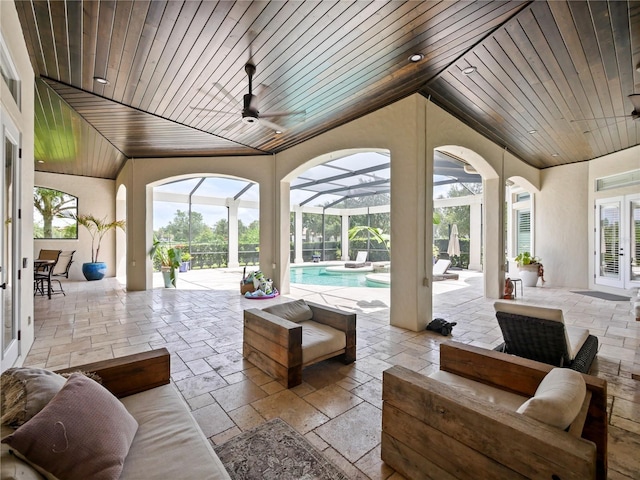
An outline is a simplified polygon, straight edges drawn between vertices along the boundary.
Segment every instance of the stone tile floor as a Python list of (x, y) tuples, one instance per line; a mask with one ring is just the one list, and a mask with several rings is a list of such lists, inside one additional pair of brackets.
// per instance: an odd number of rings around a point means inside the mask
[[(438, 368), (438, 348), (445, 337), (431, 332), (413, 332), (389, 325), (389, 289), (292, 285), (290, 296), (257, 302), (243, 298), (239, 293), (240, 270), (201, 270), (181, 274), (177, 289), (161, 289), (161, 279), (154, 276), (154, 290), (129, 293), (115, 277), (96, 282), (64, 282), (67, 296), (35, 297), (35, 342), (24, 364), (56, 369), (166, 346), (172, 354), (172, 380), (190, 406), (194, 416), (211, 442), (218, 444), (273, 417), (280, 417), (309, 439), (353, 479), (402, 479), (380, 460), (381, 377), (384, 370), (395, 363), (426, 374)], [(640, 341), (640, 324), (632, 318), (629, 302), (606, 301), (544, 286), (526, 289), (516, 301), (564, 309), (566, 323), (588, 327), (600, 340), (600, 349), (591, 373), (609, 380), (609, 479), (640, 479), (640, 382), (631, 379), (634, 356)], [(305, 369), (301, 386), (287, 390), (242, 358), (242, 312), (245, 308), (262, 307), (292, 298), (302, 298), (357, 312), (357, 362), (347, 366), (332, 360)], [(493, 301), (482, 297), (482, 275), (463, 271), (459, 280), (434, 283), (434, 316), (457, 322), (451, 339), (491, 349), (501, 342), (501, 334), (493, 313)]]

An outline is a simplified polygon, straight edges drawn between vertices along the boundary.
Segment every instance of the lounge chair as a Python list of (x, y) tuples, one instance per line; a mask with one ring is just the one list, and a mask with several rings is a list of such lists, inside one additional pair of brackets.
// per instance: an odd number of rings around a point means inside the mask
[(505, 342), (494, 349), (496, 350), (559, 367), (565, 367), (584, 373), (588, 373), (598, 350), (598, 339), (593, 335), (587, 329), (573, 326), (564, 326), (563, 310), (502, 302), (495, 302), (494, 306), (499, 325)]
[(460, 277), (457, 273), (446, 272), (451, 265), (451, 261), (447, 259), (440, 259), (433, 265), (433, 281), (440, 281), (449, 279), (456, 280)]
[(345, 263), (345, 268), (359, 268), (363, 267), (367, 265), (367, 261), (368, 252), (364, 251), (359, 251), (358, 253), (355, 261)]
[[(514, 356), (453, 342), (440, 344), (440, 368), (428, 377), (398, 365), (383, 371), (383, 390), (381, 459), (408, 479), (447, 478), (472, 479), (481, 478), (504, 479), (607, 479), (607, 381), (600, 378), (573, 372)], [(586, 391), (577, 388), (582, 381)]]

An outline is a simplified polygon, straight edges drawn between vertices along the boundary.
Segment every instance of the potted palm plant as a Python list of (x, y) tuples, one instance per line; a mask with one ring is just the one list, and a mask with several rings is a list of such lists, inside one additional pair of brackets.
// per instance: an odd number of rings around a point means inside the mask
[(180, 267), (182, 254), (179, 248), (169, 247), (156, 238), (154, 236), (154, 241), (152, 247), (149, 252), (149, 255), (152, 260), (157, 260), (160, 266), (160, 270), (163, 276), (164, 284), (165, 288), (176, 287), (177, 278), (177, 274)]
[(107, 268), (106, 263), (98, 261), (102, 240), (105, 234), (110, 230), (118, 228), (125, 229), (125, 220), (116, 220), (109, 222), (104, 218), (100, 219), (90, 214), (71, 215), (79, 224), (87, 229), (92, 239), (91, 248), (91, 262), (83, 263), (82, 268), (83, 275), (89, 281), (102, 279), (106, 273)]
[(539, 257), (535, 256), (531, 256), (530, 252), (522, 252), (514, 259), (517, 264), (522, 281), (524, 286), (533, 287), (537, 286), (538, 278), (543, 276), (543, 266)]

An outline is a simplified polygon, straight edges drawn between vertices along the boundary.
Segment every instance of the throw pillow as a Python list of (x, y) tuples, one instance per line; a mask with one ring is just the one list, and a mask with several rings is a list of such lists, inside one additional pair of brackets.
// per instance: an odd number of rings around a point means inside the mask
[(518, 408), (517, 412), (535, 419), (546, 424), (563, 429), (567, 428), (574, 421), (581, 409), (586, 395), (586, 384), (580, 372), (565, 368), (553, 368), (544, 378), (538, 387), (534, 396)]
[(66, 382), (65, 378), (50, 371), (38, 368), (22, 368), (11, 368), (0, 375), (0, 399), (2, 415), (0, 421), (4, 425), (8, 425), (16, 428), (26, 422), (39, 412), (60, 390)]
[(33, 464), (59, 479), (74, 479), (114, 480), (119, 478), (123, 468), (124, 462), (138, 427), (137, 423), (118, 399), (98, 383), (80, 374), (73, 374), (60, 391), (38, 414), (2, 441), (21, 454)]
[(313, 319), (313, 312), (304, 300), (295, 300), (297, 301), (288, 302), (275, 305), (265, 308), (264, 311), (293, 322), (298, 323), (304, 321)]

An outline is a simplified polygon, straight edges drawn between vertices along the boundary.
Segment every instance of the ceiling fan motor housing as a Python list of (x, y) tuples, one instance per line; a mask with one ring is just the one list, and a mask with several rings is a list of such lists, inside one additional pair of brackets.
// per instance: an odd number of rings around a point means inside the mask
[(253, 94), (245, 94), (243, 98), (243, 102), (242, 119), (243, 123), (250, 124), (257, 123), (259, 119), (259, 112), (254, 106), (257, 100)]

